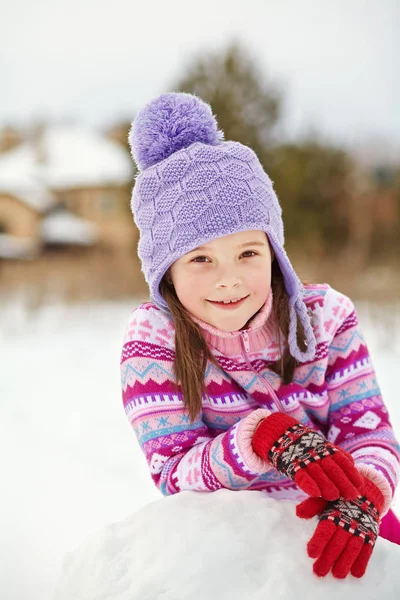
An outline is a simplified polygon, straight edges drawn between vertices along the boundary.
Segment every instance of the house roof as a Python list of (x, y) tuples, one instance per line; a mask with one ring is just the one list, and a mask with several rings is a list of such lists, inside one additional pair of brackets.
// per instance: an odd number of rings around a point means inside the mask
[(41, 148), (43, 152), (44, 160), (41, 171), (48, 187), (54, 189), (111, 185), (121, 185), (130, 182), (133, 178), (133, 164), (126, 150), (117, 143), (92, 130), (76, 126), (52, 126), (43, 133)]
[(6, 234), (0, 234), (0, 258), (15, 259), (31, 259), (36, 257), (38, 253), (38, 249), (34, 239), (30, 238), (24, 238)]
[(4, 193), (12, 195), (18, 198), (27, 205), (38, 211), (44, 211), (51, 207), (55, 201), (53, 197), (41, 180), (39, 170), (33, 159), (33, 153), (28, 144), (24, 144), (16, 148), (0, 155), (0, 194)]
[(128, 184), (133, 178), (133, 164), (125, 149), (116, 142), (109, 140), (99, 133), (80, 126), (53, 125), (46, 128), (36, 137), (5, 153), (0, 155), (0, 193), (12, 193), (37, 210), (46, 210), (53, 202), (50, 191), (83, 187), (98, 187)]
[(41, 236), (42, 240), (48, 243), (75, 244), (86, 246), (90, 246), (98, 240), (99, 235), (98, 228), (95, 224), (83, 219), (64, 210), (60, 210), (52, 213), (43, 218), (41, 222)]

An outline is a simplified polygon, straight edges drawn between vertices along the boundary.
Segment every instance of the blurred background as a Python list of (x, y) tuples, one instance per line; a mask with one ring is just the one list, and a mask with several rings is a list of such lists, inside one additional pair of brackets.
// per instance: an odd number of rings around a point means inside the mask
[(400, 216), (400, 44), (399, 40), (400, 6), (396, 0), (218, 0), (192, 4), (178, 0), (150, 3), (122, 0), (37, 0), (0, 1), (0, 359), (2, 370), (0, 381), (0, 450), (3, 478), (0, 554), (0, 589), (7, 600), (50, 599), (64, 554), (76, 548), (91, 532), (114, 520), (120, 520), (147, 502), (159, 498), (122, 409), (119, 385), (119, 359), (124, 331), (130, 312), (148, 296), (136, 252), (138, 234), (129, 207), (135, 172), (127, 141), (128, 130), (138, 108), (164, 91), (194, 92), (210, 103), (227, 138), (252, 146), (271, 177), (283, 209), (287, 251), (303, 281), (326, 282), (354, 299), (396, 432), (400, 435), (400, 409), (395, 377), (400, 356)]

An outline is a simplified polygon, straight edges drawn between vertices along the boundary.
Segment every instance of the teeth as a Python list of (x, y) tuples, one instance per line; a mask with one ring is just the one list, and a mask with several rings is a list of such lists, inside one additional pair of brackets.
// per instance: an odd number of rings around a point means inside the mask
[(243, 299), (244, 298), (238, 298), (237, 300), (221, 301), (211, 301), (210, 299), (211, 302), (218, 303), (230, 304), (231, 303), (237, 303)]

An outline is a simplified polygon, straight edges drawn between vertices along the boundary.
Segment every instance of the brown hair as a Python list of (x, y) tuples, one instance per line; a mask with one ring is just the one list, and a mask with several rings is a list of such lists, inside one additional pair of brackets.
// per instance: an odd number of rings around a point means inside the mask
[[(174, 374), (177, 382), (181, 387), (184, 404), (189, 413), (190, 423), (194, 422), (201, 411), (202, 403), (202, 396), (205, 391), (205, 372), (208, 360), (220, 368), (204, 337), (200, 326), (192, 320), (190, 314), (181, 303), (169, 278), (169, 270), (160, 282), (160, 292), (168, 306), (175, 325), (175, 349)], [(282, 273), (277, 260), (272, 261), (271, 284), (273, 296), (272, 314), (275, 318), (278, 343), (281, 350), (279, 359), (268, 367), (280, 376), (285, 384), (292, 383), (297, 361), (290, 353), (288, 345), (289, 323), (289, 302)], [(297, 341), (300, 349), (305, 352), (304, 327), (297, 316)], [(286, 343), (282, 353), (282, 336)]]

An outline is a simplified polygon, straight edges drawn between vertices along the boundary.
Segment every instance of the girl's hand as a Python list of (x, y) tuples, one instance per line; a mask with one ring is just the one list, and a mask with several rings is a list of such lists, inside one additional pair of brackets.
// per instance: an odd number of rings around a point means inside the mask
[(347, 501), (343, 499), (328, 502), (320, 498), (308, 498), (296, 507), (296, 514), (301, 518), (311, 518), (318, 515), (318, 524), (314, 534), (307, 544), (307, 550), (309, 557), (318, 559), (313, 563), (313, 572), (320, 577), (325, 576), (332, 568), (332, 575), (337, 578), (344, 578), (350, 573), (355, 577), (361, 578), (365, 572), (379, 532), (380, 516), (384, 502), (383, 494), (375, 484), (364, 477), (362, 492), (354, 501)]
[(342, 497), (348, 500), (355, 499), (359, 494), (359, 487), (362, 483), (362, 476), (355, 466), (353, 458), (345, 451), (329, 442), (319, 433), (303, 425), (285, 413), (276, 412), (263, 419), (253, 434), (252, 445), (254, 450), (260, 457), (269, 462), (281, 473), (290, 478), (306, 493), (311, 496), (318, 496), (331, 501)]

